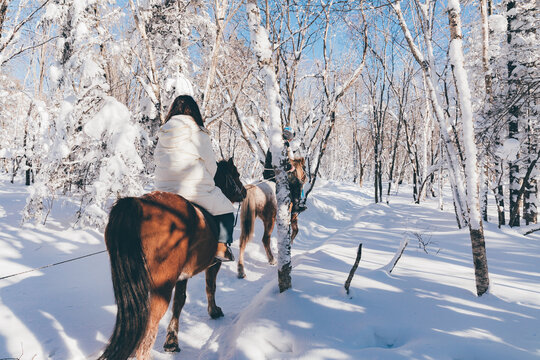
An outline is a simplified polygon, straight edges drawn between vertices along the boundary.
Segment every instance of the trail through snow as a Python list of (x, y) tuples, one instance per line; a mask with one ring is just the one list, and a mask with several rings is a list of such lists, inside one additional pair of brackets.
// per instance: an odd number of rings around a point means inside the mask
[[(211, 320), (207, 313), (203, 274), (196, 276), (188, 282), (188, 298), (180, 319), (180, 353), (169, 354), (162, 351), (170, 311), (163, 318), (152, 356), (156, 359), (307, 359), (540, 359), (540, 234), (522, 236), (512, 229), (486, 224), (487, 252), (491, 283), (490, 293), (480, 298), (476, 298), (470, 241), (466, 230), (457, 230), (452, 209), (439, 211), (437, 199), (418, 205), (412, 204), (408, 187), (390, 199), (390, 204), (372, 204), (371, 188), (359, 188), (355, 185), (322, 181), (308, 201), (308, 210), (299, 217), (300, 232), (293, 246), (293, 289), (278, 293), (276, 267), (269, 266), (261, 243), (262, 225), (257, 220), (255, 235), (246, 252), (246, 279), (236, 279), (236, 263), (224, 263), (218, 277), (217, 303), (225, 313), (225, 318)], [(115, 309), (107, 253), (87, 258), (0, 281), (0, 358), (41, 359), (93, 359), (99, 355), (114, 325)], [(104, 249), (102, 232), (95, 230), (72, 230), (69, 226), (76, 204), (58, 202), (46, 225), (20, 224), (20, 214), (25, 202), (27, 188), (4, 181), (0, 190), (0, 277)], [(346, 295), (343, 285), (352, 266), (360, 241), (363, 245), (362, 259), (352, 283), (350, 295)], [(410, 243), (391, 275), (384, 271), (405, 236)], [(237, 255), (240, 229), (236, 227), (233, 249)], [(276, 251), (275, 238), (271, 246)]]

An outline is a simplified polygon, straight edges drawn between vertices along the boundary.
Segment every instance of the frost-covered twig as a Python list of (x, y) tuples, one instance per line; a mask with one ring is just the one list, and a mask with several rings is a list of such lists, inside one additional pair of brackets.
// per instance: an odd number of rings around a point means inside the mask
[(407, 236), (405, 236), (401, 242), (399, 247), (393, 258), (386, 268), (387, 268), (387, 272), (390, 273), (392, 272), (397, 263), (400, 259), (409, 241)]
[[(11, 42), (15, 37), (15, 35), (19, 32), (21, 28), (33, 18), (35, 14), (39, 12), (50, 0), (46, 0), (37, 8), (34, 11), (18, 24), (16, 25), (7, 38), (4, 42), (0, 43), (0, 52), (1, 54), (4, 50)], [(19, 9), (18, 13), (16, 17), (17, 18), (20, 13), (21, 9), (21, 7), (19, 7)]]

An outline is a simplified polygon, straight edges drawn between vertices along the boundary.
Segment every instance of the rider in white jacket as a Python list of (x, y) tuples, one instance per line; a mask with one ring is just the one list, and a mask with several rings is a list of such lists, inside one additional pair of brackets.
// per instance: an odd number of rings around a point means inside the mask
[(198, 106), (191, 96), (178, 96), (173, 103), (163, 125), (160, 129), (158, 135), (158, 142), (154, 153), (155, 167), (155, 186), (157, 190), (176, 193), (207, 210), (214, 217), (220, 228), (219, 242), (216, 257), (223, 261), (233, 261), (232, 252), (228, 246), (232, 241), (232, 236), (234, 224), (234, 207), (230, 201), (214, 183), (214, 178), (217, 168), (216, 161), (208, 131), (205, 127)]

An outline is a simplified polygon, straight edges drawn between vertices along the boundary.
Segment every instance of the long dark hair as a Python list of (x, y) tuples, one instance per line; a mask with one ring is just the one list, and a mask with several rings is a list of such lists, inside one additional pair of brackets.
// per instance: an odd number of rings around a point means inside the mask
[(188, 95), (182, 95), (177, 97), (172, 104), (170, 109), (165, 119), (165, 123), (172, 117), (176, 115), (188, 115), (192, 117), (199, 126), (204, 127), (204, 123), (198, 106), (194, 99)]

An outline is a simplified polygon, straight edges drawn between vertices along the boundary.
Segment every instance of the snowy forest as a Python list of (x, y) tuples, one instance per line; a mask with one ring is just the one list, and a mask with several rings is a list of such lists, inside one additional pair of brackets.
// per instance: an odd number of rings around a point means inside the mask
[[(244, 177), (259, 178), (266, 153), (273, 140), (279, 152), (280, 143), (270, 135), (287, 125), (295, 129), (294, 154), (306, 159), (309, 182), (305, 189), (307, 197), (317, 178), (374, 184), (374, 202), (391, 202), (392, 192), (404, 182), (413, 185), (411, 197), (419, 204), (427, 197), (437, 197), (445, 183), (451, 184), (457, 226), (471, 228), (471, 238), (481, 248), (483, 220), (524, 228), (524, 232), (537, 230), (539, 161), (540, 157), (538, 111), (540, 77), (537, 32), (539, 14), (534, 1), (359, 1), (301, 2), (185, 1), (132, 1), (2, 0), (0, 7), (0, 171), (31, 187), (22, 221), (45, 222), (59, 195), (68, 195), (80, 203), (73, 224), (104, 227), (110, 198), (139, 194), (152, 185), (153, 155), (157, 132), (174, 97), (183, 94), (193, 95), (198, 100), (218, 154), (225, 159), (234, 156)], [(498, 219), (487, 219), (487, 203), (490, 196), (496, 200)], [(249, 3), (260, 13), (255, 20), (248, 20)]]
[[(317, 186), (331, 181), (370, 190), (372, 204), (392, 204), (400, 195), (419, 205), (430, 202), (451, 213), (453, 228), (466, 230), (473, 257), (475, 295), (482, 296), (490, 287), (484, 229), (489, 224), (527, 236), (538, 236), (540, 160), (540, 41), (537, 34), (540, 23), (538, 0), (357, 0), (353, 1), (161, 0), (0, 0), (0, 175), (9, 183), (27, 187), (24, 205), (15, 225), (34, 224), (46, 225), (52, 213), (70, 199), (69, 229), (94, 229), (103, 233), (112, 201), (120, 197), (141, 195), (153, 190), (154, 154), (158, 132), (175, 97), (188, 94), (198, 102), (218, 159), (233, 158), (243, 179), (261, 179), (266, 154), (269, 149), (277, 158), (287, 156), (281, 134), (283, 127), (291, 127), (296, 135), (290, 145), (295, 157), (305, 157), (307, 178), (303, 194), (308, 203)], [(285, 212), (278, 212), (277, 229), (281, 292), (292, 285), (281, 283), (281, 272), (290, 272), (291, 258), (289, 220)], [(278, 177), (278, 203), (288, 207), (286, 188)]]

